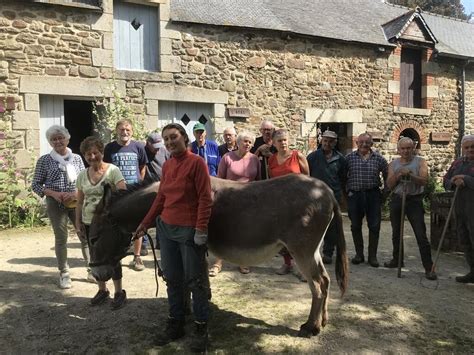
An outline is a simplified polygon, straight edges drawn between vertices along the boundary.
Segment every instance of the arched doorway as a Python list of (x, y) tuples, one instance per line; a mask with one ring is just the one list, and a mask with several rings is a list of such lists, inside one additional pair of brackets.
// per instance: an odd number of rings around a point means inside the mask
[(416, 130), (412, 128), (407, 128), (402, 131), (401, 131), (397, 141), (403, 137), (407, 137), (412, 139), (415, 142), (416, 146), (416, 150), (419, 150), (421, 147), (421, 140), (420, 136)]

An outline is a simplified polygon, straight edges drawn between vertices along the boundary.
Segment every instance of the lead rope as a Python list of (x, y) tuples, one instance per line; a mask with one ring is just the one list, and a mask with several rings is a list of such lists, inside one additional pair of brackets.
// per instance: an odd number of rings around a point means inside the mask
[(156, 292), (155, 297), (158, 297), (159, 288), (159, 284), (158, 277), (160, 277), (164, 280), (163, 272), (158, 262), (156, 255), (154, 243), (152, 238), (146, 231), (144, 234), (148, 239), (150, 243), (154, 259), (155, 278), (156, 286)]

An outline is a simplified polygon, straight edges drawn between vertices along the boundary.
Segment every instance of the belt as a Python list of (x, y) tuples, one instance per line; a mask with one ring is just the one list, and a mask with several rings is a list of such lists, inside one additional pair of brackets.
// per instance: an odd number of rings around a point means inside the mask
[(364, 192), (376, 190), (379, 190), (379, 187), (374, 187), (374, 188), (359, 190), (348, 190), (348, 192), (353, 192), (351, 193), (360, 192)]
[[(407, 199), (416, 198), (422, 198), (423, 196), (423, 194), (407, 194), (406, 197)], [(402, 195), (398, 194), (395, 193), (394, 195), (399, 198), (402, 198)]]

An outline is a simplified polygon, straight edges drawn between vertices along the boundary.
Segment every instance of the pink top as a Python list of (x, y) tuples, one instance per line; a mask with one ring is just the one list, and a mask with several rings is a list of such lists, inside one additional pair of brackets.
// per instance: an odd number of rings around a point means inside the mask
[(278, 164), (277, 155), (278, 153), (273, 154), (268, 160), (268, 164), (270, 172), (271, 177), (276, 177), (286, 175), (292, 173), (301, 173), (301, 169), (299, 163), (298, 155), (298, 151), (294, 150), (291, 154), (282, 164)]
[(260, 179), (260, 162), (257, 156), (253, 154), (248, 154), (242, 159), (235, 151), (231, 151), (223, 156), (220, 162), (218, 169), (218, 173), (217, 177), (225, 179), (244, 182), (248, 182)]

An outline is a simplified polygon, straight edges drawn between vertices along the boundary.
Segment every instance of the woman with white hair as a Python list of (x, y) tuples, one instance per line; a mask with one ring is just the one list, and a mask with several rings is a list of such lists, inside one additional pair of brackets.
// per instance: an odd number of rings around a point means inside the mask
[[(53, 125), (46, 130), (46, 138), (53, 149), (51, 152), (40, 157), (37, 162), (32, 183), (32, 189), (39, 197), (46, 197), (46, 205), (47, 211), (55, 236), (55, 251), (60, 274), (59, 281), (59, 287), (62, 289), (67, 289), (71, 287), (71, 281), (67, 259), (68, 219), (74, 226), (75, 220), (75, 207), (77, 200), (76, 180), (79, 173), (85, 168), (82, 160), (80, 156), (74, 153), (67, 147), (70, 139), (70, 134), (66, 128), (58, 125)], [(89, 261), (89, 251), (86, 239), (79, 235), (82, 252), (87, 268)], [(95, 281), (88, 269), (87, 280), (93, 282)]]
[[(248, 132), (241, 132), (237, 137), (236, 141), (238, 149), (234, 151), (231, 151), (224, 155), (218, 167), (218, 173), (217, 177), (230, 180), (244, 182), (249, 182), (259, 180), (261, 175), (260, 168), (260, 162), (257, 156), (249, 152), (250, 151), (255, 141), (255, 136)], [(209, 276), (214, 277), (222, 270), (222, 259), (216, 259), (216, 260), (209, 270)], [(239, 271), (243, 274), (248, 274), (251, 270), (246, 266), (239, 266)]]
[(465, 257), (470, 269), (469, 273), (463, 276), (459, 276), (455, 278), (456, 282), (463, 283), (474, 283), (474, 135), (467, 135), (462, 138), (461, 143), (463, 155), (461, 158), (455, 160), (444, 177), (444, 185), (447, 191), (457, 188), (461, 190), (457, 194), (454, 209), (455, 213), (457, 234), (460, 241), (464, 248)]

